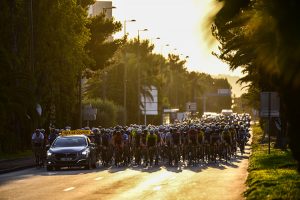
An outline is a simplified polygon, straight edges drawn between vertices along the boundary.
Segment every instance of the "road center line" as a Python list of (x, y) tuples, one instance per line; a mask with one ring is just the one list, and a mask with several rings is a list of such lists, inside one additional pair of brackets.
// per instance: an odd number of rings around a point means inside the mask
[(152, 189), (155, 191), (157, 191), (161, 189), (161, 186), (157, 186)]
[(68, 192), (66, 191), (70, 191), (76, 188), (74, 187), (70, 187), (65, 189), (62, 191)]
[(96, 181), (103, 179), (103, 177), (98, 177), (93, 180), (97, 180)]

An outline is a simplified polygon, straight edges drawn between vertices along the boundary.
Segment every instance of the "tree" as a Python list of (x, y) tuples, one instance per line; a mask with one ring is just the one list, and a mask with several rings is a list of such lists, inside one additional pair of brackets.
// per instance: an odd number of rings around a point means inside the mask
[(299, 70), (300, 64), (299, 52), (300, 44), (300, 40), (298, 36), (300, 32), (300, 28), (298, 25), (300, 2), (293, 0), (284, 1), (276, 0), (272, 1), (262, 0), (250, 1), (224, 0), (224, 6), (217, 14), (214, 20), (214, 25), (212, 30), (215, 37), (219, 40), (221, 45), (219, 58), (226, 61), (230, 64), (231, 68), (242, 67), (246, 75), (241, 81), (251, 81), (252, 91), (270, 91), (274, 90), (279, 92), (281, 99), (281, 118), (286, 120), (289, 125), (289, 129), (288, 133), (290, 140), (290, 146), (296, 160), (300, 161), (300, 149), (298, 144), (300, 137), (297, 133), (298, 129), (297, 123), (300, 116), (300, 112), (298, 104), (300, 100), (300, 74)]
[[(124, 106), (124, 88), (125, 78), (124, 73), (127, 72), (126, 85), (127, 90), (126, 94), (127, 98), (126, 108), (128, 115), (128, 123), (141, 123), (141, 111), (142, 103), (140, 100), (139, 90), (143, 94), (151, 98), (147, 88), (154, 85), (158, 90), (158, 104), (159, 115), (155, 117), (148, 117), (151, 123), (157, 124), (161, 123), (162, 108), (178, 108), (182, 111), (185, 111), (187, 102), (196, 101), (200, 104), (200, 100), (204, 93), (209, 91), (216, 93), (218, 87), (225, 88), (230, 88), (229, 83), (223, 79), (214, 79), (209, 75), (202, 73), (192, 72), (188, 72), (185, 65), (186, 61), (181, 59), (178, 55), (169, 55), (167, 59), (161, 55), (153, 53), (154, 46), (149, 44), (148, 40), (140, 41), (136, 39), (126, 42), (113, 58), (115, 62), (106, 68), (97, 72), (96, 75), (89, 80), (85, 98), (90, 99), (96, 98), (107, 99), (120, 106)], [(229, 108), (231, 104), (231, 97), (228, 102), (215, 97), (216, 101), (224, 103), (229, 102)], [(213, 108), (219, 111), (224, 107), (215, 104)], [(214, 86), (214, 81), (217, 85)]]
[(88, 42), (86, 46), (87, 51), (94, 62), (93, 61), (93, 65), (87, 66), (93, 71), (97, 70), (102, 69), (109, 65), (112, 61), (111, 59), (114, 54), (122, 44), (124, 41), (120, 39), (114, 40), (111, 35), (121, 30), (122, 26), (120, 22), (116, 22), (112, 19), (108, 19), (104, 14), (103, 14), (92, 17), (87, 27), (90, 31), (91, 35), (91, 39)]

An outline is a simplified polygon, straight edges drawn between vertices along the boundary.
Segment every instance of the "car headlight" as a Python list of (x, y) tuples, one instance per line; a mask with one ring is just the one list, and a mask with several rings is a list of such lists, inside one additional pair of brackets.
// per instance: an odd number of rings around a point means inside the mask
[(47, 151), (47, 156), (50, 157), (52, 156), (52, 153), (49, 151)]
[(81, 155), (87, 156), (89, 154), (89, 150), (87, 149), (83, 151), (82, 150)]

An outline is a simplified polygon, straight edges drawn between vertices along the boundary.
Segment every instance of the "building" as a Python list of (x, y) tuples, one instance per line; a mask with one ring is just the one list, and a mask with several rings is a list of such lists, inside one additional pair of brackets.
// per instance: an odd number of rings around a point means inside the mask
[(112, 18), (112, 1), (96, 1), (93, 5), (89, 7), (88, 14), (90, 16), (94, 16), (98, 15), (102, 13), (106, 13), (105, 14), (107, 18)]

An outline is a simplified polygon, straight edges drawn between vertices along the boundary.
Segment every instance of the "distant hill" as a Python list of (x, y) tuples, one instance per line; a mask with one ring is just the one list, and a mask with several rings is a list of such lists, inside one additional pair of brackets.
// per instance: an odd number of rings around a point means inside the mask
[(239, 83), (235, 83), (241, 78), (238, 76), (222, 75), (212, 75), (213, 78), (226, 78), (232, 87), (232, 91), (233, 95), (237, 96), (235, 97), (240, 97), (242, 94), (247, 92), (247, 90), (246, 89), (242, 89), (242, 88), (247, 85), (245, 84), (240, 85)]

